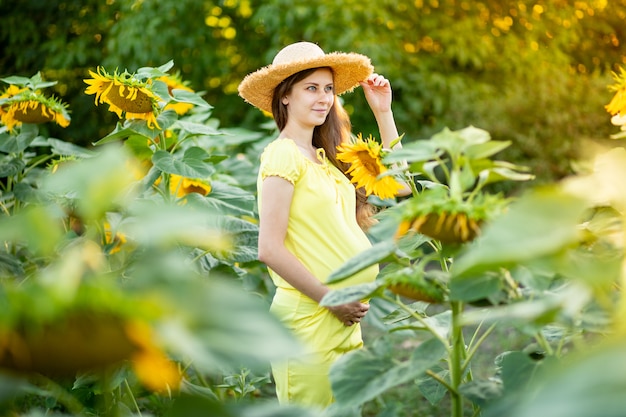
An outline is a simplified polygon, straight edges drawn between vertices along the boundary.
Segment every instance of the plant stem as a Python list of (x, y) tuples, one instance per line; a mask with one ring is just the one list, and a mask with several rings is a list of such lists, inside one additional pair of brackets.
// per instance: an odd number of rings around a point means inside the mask
[(42, 375), (35, 375), (31, 378), (39, 385), (43, 385), (57, 401), (67, 408), (68, 411), (74, 415), (79, 416), (84, 416), (84, 406), (73, 396), (61, 386), (54, 381)]
[(124, 382), (124, 384), (127, 391), (130, 397), (139, 417), (143, 416), (142, 415), (140, 409), (130, 386), (127, 379), (125, 377)]
[(398, 299), (389, 297), (384, 294), (380, 297), (395, 304), (408, 313), (412, 317), (416, 319), (422, 326), (442, 343), (445, 347), (448, 355), (450, 355), (450, 348), (447, 341), (434, 329), (419, 315)]
[(453, 389), (450, 393), (451, 395), (451, 417), (463, 417), (463, 396), (457, 391), (462, 382), (463, 370), (462, 363), (465, 357), (465, 348), (460, 318), (463, 308), (462, 302), (452, 300), (451, 305), (452, 314), (451, 327), (451, 348), (449, 358), (449, 366), (451, 385)]
[[(468, 352), (464, 362), (462, 366), (462, 372), (465, 372), (469, 365), (473, 357), (477, 351), (479, 347), (484, 341), (487, 337), (495, 328), (496, 324), (495, 323), (488, 328), (476, 342), (470, 342), (470, 348)], [(478, 333), (478, 328), (477, 331)]]
[(458, 391), (451, 386), (446, 380), (442, 378), (431, 370), (430, 369), (426, 371), (427, 376), (428, 375), (435, 380), (445, 387), (451, 394), (453, 393), (458, 394)]
[(409, 186), (412, 192), (412, 196), (416, 198), (419, 194), (417, 187), (414, 180), (411, 176), (407, 175), (405, 175), (405, 181)]

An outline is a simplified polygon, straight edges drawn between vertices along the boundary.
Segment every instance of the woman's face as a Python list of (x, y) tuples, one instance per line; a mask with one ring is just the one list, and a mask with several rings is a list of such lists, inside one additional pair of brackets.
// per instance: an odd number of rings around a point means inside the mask
[(326, 68), (322, 68), (317, 70), (302, 80), (294, 84), (291, 90), (286, 96), (281, 99), (284, 105), (286, 105), (288, 113), (288, 124), (296, 124), (306, 128), (311, 128), (323, 124), (334, 102), (334, 96), (333, 75), (331, 70)]

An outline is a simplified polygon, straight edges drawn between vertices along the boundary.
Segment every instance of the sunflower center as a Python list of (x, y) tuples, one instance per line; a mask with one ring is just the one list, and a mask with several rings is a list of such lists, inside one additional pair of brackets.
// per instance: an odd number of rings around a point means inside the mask
[(200, 186), (198, 185), (192, 184), (185, 187), (185, 191), (188, 193), (196, 193), (200, 194), (204, 196), (208, 195), (208, 194), (210, 190), (205, 187)]
[(127, 113), (147, 113), (152, 112), (152, 102), (149, 96), (140, 90), (133, 87), (126, 87), (125, 91), (120, 95), (120, 86), (114, 85), (107, 94), (107, 99), (112, 103)]
[(377, 162), (375, 158), (372, 158), (369, 152), (367, 150), (358, 152), (358, 157), (365, 169), (373, 175), (376, 176), (380, 174), (380, 169)]
[[(46, 109), (45, 106), (39, 103), (38, 102), (36, 106), (32, 106), (30, 101), (27, 105), (23, 105), (17, 108), (13, 116), (15, 120), (25, 123), (39, 124), (49, 122), (54, 120), (54, 114)], [(15, 103), (14, 106), (18, 106)]]

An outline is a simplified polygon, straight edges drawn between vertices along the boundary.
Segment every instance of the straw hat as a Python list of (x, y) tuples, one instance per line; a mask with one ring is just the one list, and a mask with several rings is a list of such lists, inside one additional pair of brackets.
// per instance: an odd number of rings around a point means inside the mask
[(262, 110), (271, 113), (273, 91), (283, 80), (296, 73), (306, 69), (322, 67), (329, 67), (333, 70), (335, 94), (339, 95), (343, 93), (351, 91), (373, 73), (373, 67), (369, 58), (361, 54), (353, 53), (334, 52), (326, 54), (318, 45), (308, 42), (296, 42), (285, 47), (277, 53), (271, 65), (266, 66), (248, 75), (243, 79), (238, 88), (239, 94), (245, 101)]

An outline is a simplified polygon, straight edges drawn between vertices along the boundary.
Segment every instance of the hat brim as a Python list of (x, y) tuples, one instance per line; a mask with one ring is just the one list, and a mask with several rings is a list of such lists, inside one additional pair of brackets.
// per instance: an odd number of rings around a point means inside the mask
[(368, 57), (355, 53), (332, 52), (315, 58), (294, 61), (284, 64), (272, 64), (262, 68), (248, 75), (243, 79), (238, 88), (239, 94), (245, 101), (266, 112), (272, 113), (272, 101), (274, 89), (284, 80), (290, 76), (303, 70), (314, 68), (329, 67), (333, 70), (335, 94), (339, 95), (351, 91), (372, 74), (374, 69)]

